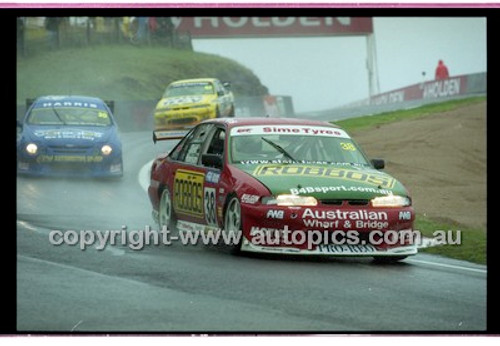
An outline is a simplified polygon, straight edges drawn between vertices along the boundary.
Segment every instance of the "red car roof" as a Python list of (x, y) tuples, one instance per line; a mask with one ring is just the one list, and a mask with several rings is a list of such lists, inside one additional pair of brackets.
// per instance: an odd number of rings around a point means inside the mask
[(306, 120), (294, 118), (278, 118), (256, 117), (250, 117), (246, 118), (222, 118), (207, 120), (203, 122), (211, 122), (223, 124), (227, 125), (228, 129), (237, 126), (267, 125), (293, 125), (316, 126), (325, 126), (335, 128), (341, 128), (338, 126), (324, 121)]

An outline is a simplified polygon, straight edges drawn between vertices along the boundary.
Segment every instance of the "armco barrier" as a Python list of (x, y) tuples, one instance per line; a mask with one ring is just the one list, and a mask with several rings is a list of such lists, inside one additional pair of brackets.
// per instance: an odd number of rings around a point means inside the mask
[(447, 100), (486, 94), (487, 90), (486, 85), (486, 73), (479, 73), (475, 74), (454, 76), (444, 80), (434, 80), (412, 85), (376, 95), (368, 99), (363, 100), (338, 108), (317, 112), (310, 112), (298, 114), (300, 117), (327, 120), (337, 120), (366, 115), (371, 115), (391, 111), (412, 108), (431, 103), (440, 102)]

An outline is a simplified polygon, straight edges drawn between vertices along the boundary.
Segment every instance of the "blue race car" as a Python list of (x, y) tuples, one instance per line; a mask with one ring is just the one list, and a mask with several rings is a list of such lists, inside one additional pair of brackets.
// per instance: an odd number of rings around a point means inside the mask
[(116, 122), (112, 114), (112, 102), (93, 97), (81, 96), (44, 96), (31, 101), (27, 101), (27, 110), (22, 123), (18, 123), (17, 156), (17, 172), (24, 175), (45, 176), (110, 177), (121, 177), (123, 174), (122, 147)]

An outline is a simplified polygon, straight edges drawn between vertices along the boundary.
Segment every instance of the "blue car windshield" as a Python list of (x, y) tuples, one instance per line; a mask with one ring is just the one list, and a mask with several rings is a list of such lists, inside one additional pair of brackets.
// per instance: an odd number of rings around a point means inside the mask
[(110, 116), (105, 110), (85, 107), (49, 107), (45, 108), (34, 108), (28, 116), (27, 123), (33, 125), (55, 125), (100, 126), (110, 126), (112, 123)]

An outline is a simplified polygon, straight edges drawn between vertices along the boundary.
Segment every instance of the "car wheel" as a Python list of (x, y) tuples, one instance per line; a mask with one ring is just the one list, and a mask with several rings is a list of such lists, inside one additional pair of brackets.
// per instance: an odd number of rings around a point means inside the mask
[(239, 201), (237, 197), (233, 195), (227, 204), (224, 214), (224, 231), (229, 235), (233, 234), (234, 238), (228, 238), (231, 239), (238, 239), (238, 244), (225, 244), (229, 246), (231, 253), (236, 254), (240, 252), (243, 234), (241, 233), (242, 227), (242, 221), (241, 206)]
[(175, 231), (175, 215), (173, 211), (173, 207), (171, 198), (169, 190), (165, 187), (162, 192), (159, 205), (158, 217), (158, 221), (160, 229), (162, 230), (165, 225), (171, 233)]
[(400, 261), (408, 257), (409, 256), (378, 256), (374, 257), (374, 263), (388, 264), (395, 263)]

